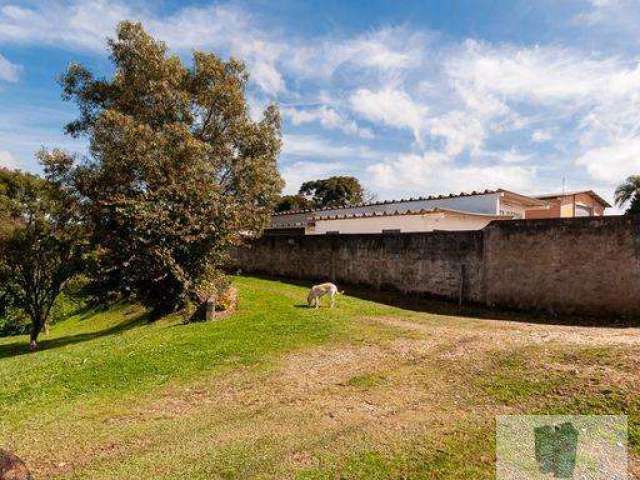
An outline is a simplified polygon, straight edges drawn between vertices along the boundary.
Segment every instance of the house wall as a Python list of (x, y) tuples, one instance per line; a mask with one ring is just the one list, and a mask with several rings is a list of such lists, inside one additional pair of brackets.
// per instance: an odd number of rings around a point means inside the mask
[(499, 208), (499, 214), (504, 215), (511, 215), (516, 219), (520, 219), (525, 218), (526, 214), (526, 207), (505, 201), (504, 199), (500, 199)]
[(457, 231), (462, 230), (478, 230), (483, 228), (491, 222), (495, 217), (486, 217), (482, 216), (449, 214), (445, 212), (420, 215), (396, 215), (339, 219), (316, 220), (315, 225), (307, 228), (306, 233), (311, 235), (324, 234), (328, 232), (338, 232), (344, 234), (375, 233), (381, 233), (385, 230), (399, 230), (403, 232), (429, 232), (435, 230)]
[(392, 288), (407, 293), (434, 295), (455, 300), (461, 295), (464, 301), (524, 309), (597, 316), (640, 315), (640, 216), (606, 216), (563, 219), (498, 221), (479, 231), (351, 235), (321, 235), (264, 237), (237, 251), (232, 264), (246, 271), (308, 280), (333, 280), (338, 282)]
[(532, 219), (549, 218), (567, 218), (574, 217), (574, 204), (587, 206), (592, 208), (595, 216), (600, 216), (604, 215), (605, 208), (593, 196), (583, 193), (580, 194), (563, 196), (546, 200), (549, 204), (549, 209), (528, 209), (526, 212), (526, 218)]
[(548, 208), (534, 208), (526, 210), (526, 218), (529, 219), (559, 218), (561, 217), (561, 204), (560, 200), (554, 199), (548, 201)]
[[(582, 193), (575, 196), (575, 203), (587, 206), (593, 208), (594, 214), (596, 216), (600, 216), (604, 214), (604, 208), (595, 198), (590, 195)], [(571, 201), (573, 204), (573, 197)]]

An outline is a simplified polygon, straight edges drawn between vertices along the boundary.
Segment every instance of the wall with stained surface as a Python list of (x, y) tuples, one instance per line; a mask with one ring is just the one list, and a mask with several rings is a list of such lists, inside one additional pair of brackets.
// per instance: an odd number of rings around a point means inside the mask
[(640, 316), (640, 216), (617, 216), (561, 219), (497, 221), (478, 231), (446, 232), (263, 237), (240, 249), (234, 254), (233, 265), (246, 271), (299, 279), (324, 280), (394, 289), (404, 293), (421, 294), (490, 305), (551, 312), (603, 316)]

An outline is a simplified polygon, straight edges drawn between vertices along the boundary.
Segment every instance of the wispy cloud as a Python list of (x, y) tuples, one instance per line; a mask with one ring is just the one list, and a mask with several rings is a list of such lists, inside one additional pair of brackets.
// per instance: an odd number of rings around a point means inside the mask
[(358, 159), (367, 158), (374, 159), (379, 157), (379, 154), (364, 146), (345, 144), (335, 144), (317, 135), (293, 134), (285, 134), (283, 138), (283, 154), (288, 156), (314, 158), (323, 158)]
[(537, 143), (541, 143), (546, 142), (552, 139), (553, 137), (552, 133), (550, 131), (546, 130), (536, 130), (532, 133), (531, 137), (532, 141)]
[(338, 162), (299, 161), (298, 161), (286, 165), (281, 168), (281, 173), (285, 181), (285, 187), (284, 192), (287, 194), (296, 194), (302, 183), (311, 179), (320, 178), (330, 176), (335, 174), (342, 170), (348, 170), (348, 166), (344, 163)]
[(36, 3), (34, 7), (7, 5), (0, 9), (0, 43), (46, 44), (99, 53), (105, 53), (105, 38), (113, 36), (117, 23), (125, 19), (142, 21), (150, 32), (167, 43), (172, 49), (187, 51), (193, 48), (213, 48), (242, 58), (250, 64), (254, 82), (268, 94), (277, 94), (285, 89), (285, 83), (275, 64), (282, 52), (283, 46), (271, 39), (267, 33), (254, 26), (247, 12), (228, 5), (217, 5), (201, 7), (187, 7), (165, 16), (155, 14), (137, 4), (128, 4), (123, 2), (98, 0), (64, 2), (55, 1)]
[(404, 91), (389, 87), (381, 90), (375, 91), (364, 88), (359, 89), (353, 93), (350, 99), (351, 108), (363, 117), (371, 121), (397, 128), (408, 128), (414, 135), (416, 141), (420, 142), (422, 129), (428, 108), (417, 103)]
[(22, 166), (20, 162), (9, 152), (5, 150), (0, 150), (0, 167), (12, 169), (20, 168)]
[(427, 151), (421, 154), (402, 154), (395, 158), (372, 165), (366, 170), (369, 175), (368, 183), (383, 191), (391, 192), (403, 187), (405, 191), (418, 194), (481, 190), (488, 188), (509, 188), (519, 191), (530, 192), (535, 184), (535, 167), (530, 165), (514, 165), (509, 162), (485, 163), (476, 163), (461, 165), (452, 162), (448, 156), (438, 151)]
[(594, 178), (608, 182), (614, 183), (619, 182), (630, 174), (640, 172), (640, 137), (636, 137), (623, 140), (619, 140), (604, 146), (591, 148), (577, 158), (576, 165), (586, 167), (590, 175)]
[(591, 7), (588, 11), (582, 12), (577, 15), (573, 18), (573, 22), (577, 24), (585, 24), (591, 26), (605, 25), (606, 26), (614, 26), (623, 31), (634, 26), (637, 28), (637, 22), (640, 18), (640, 1), (636, 0), (588, 0)]
[(378, 73), (386, 74), (404, 71), (418, 67), (424, 60), (424, 48), (428, 41), (429, 36), (422, 32), (412, 31), (404, 27), (385, 27), (374, 31), (349, 38), (334, 39), (325, 39), (293, 49), (286, 60), (287, 68), (299, 75), (305, 77), (320, 77), (326, 79), (332, 76), (341, 69), (372, 69)]
[(300, 108), (286, 107), (282, 109), (283, 114), (291, 120), (294, 126), (317, 122), (325, 128), (333, 130), (338, 130), (348, 135), (352, 135), (366, 139), (370, 139), (374, 137), (373, 132), (369, 129), (358, 125), (355, 121), (348, 118), (334, 109), (325, 105), (313, 108)]
[(17, 65), (12, 63), (0, 54), (0, 79), (9, 82), (17, 82), (18, 80), (21, 67)]
[[(640, 157), (636, 157), (640, 140), (640, 58), (629, 52), (594, 51), (566, 40), (538, 45), (441, 36), (434, 32), (405, 25), (385, 25), (349, 35), (289, 35), (283, 25), (271, 23), (233, 2), (176, 8), (167, 13), (139, 3), (70, 0), (49, 2), (31, 2), (26, 6), (6, 5), (0, 8), (0, 45), (52, 45), (104, 55), (104, 39), (113, 34), (116, 23), (124, 18), (142, 21), (152, 34), (165, 41), (172, 50), (185, 54), (194, 48), (211, 49), (222, 55), (237, 55), (247, 61), (252, 78), (250, 94), (256, 106), (279, 100), (286, 120), (282, 166), (290, 183), (310, 176), (346, 170), (367, 172), (369, 182), (390, 194), (415, 189), (418, 193), (498, 186), (528, 190), (550, 178), (561, 178), (565, 169), (585, 184), (593, 183), (609, 189), (628, 174), (640, 172)], [(640, 0), (593, 0), (575, 3), (583, 16), (565, 20), (568, 28), (580, 22), (594, 29), (609, 27), (637, 43), (637, 23), (640, 19)], [(0, 78), (15, 82), (17, 71), (7, 75), (0, 56)]]

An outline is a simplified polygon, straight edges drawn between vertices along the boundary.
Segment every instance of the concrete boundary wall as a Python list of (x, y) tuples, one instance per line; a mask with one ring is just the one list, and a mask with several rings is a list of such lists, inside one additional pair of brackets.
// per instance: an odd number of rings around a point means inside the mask
[(573, 314), (585, 314), (599, 316), (640, 316), (640, 215), (562, 219), (495, 221), (480, 231), (305, 236), (301, 235), (264, 236), (237, 250), (232, 263), (244, 271), (299, 279), (324, 280), (382, 288), (390, 288), (410, 294), (422, 294), (471, 303)]

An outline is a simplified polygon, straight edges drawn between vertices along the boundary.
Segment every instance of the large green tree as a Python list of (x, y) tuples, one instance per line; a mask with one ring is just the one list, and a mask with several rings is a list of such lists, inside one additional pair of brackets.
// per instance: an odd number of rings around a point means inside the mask
[(66, 126), (67, 132), (74, 136), (87, 136), (90, 146), (88, 158), (78, 162), (70, 157), (51, 159), (49, 166), (59, 180), (75, 189), (82, 202), (102, 271), (118, 277), (120, 287), (134, 293), (140, 301), (161, 313), (178, 309), (210, 298), (216, 293), (214, 281), (228, 251), (246, 236), (260, 232), (266, 225), (283, 184), (276, 167), (281, 141), (280, 117), (277, 107), (268, 106), (259, 122), (249, 117), (245, 93), (248, 75), (244, 64), (234, 59), (225, 62), (212, 53), (194, 51), (192, 67), (185, 66), (177, 56), (168, 54), (166, 44), (151, 38), (139, 23), (123, 22), (118, 26), (116, 38), (107, 41), (116, 73), (110, 78), (97, 78), (84, 66), (71, 65), (61, 79), (65, 99), (75, 101), (80, 111), (80, 117)]
[(59, 185), (33, 175), (4, 169), (0, 170), (0, 307), (11, 305), (24, 310), (31, 320), (30, 347), (36, 349), (38, 336), (46, 324), (53, 304), (68, 280), (81, 269), (84, 246), (83, 226), (79, 219), (76, 198)]
[(640, 175), (634, 175), (628, 177), (625, 182), (618, 186), (615, 192), (615, 202), (617, 206), (621, 207), (629, 203), (629, 205), (625, 213), (628, 214), (640, 214)]
[(279, 199), (275, 209), (276, 212), (284, 212), (294, 210), (303, 210), (312, 209), (316, 206), (314, 202), (303, 195), (299, 194), (295, 195), (284, 195)]
[(335, 206), (342, 206), (359, 204), (365, 201), (366, 193), (364, 189), (357, 178), (350, 176), (334, 176), (326, 179), (308, 181), (302, 184), (299, 190), (299, 194), (311, 199), (316, 208)]

